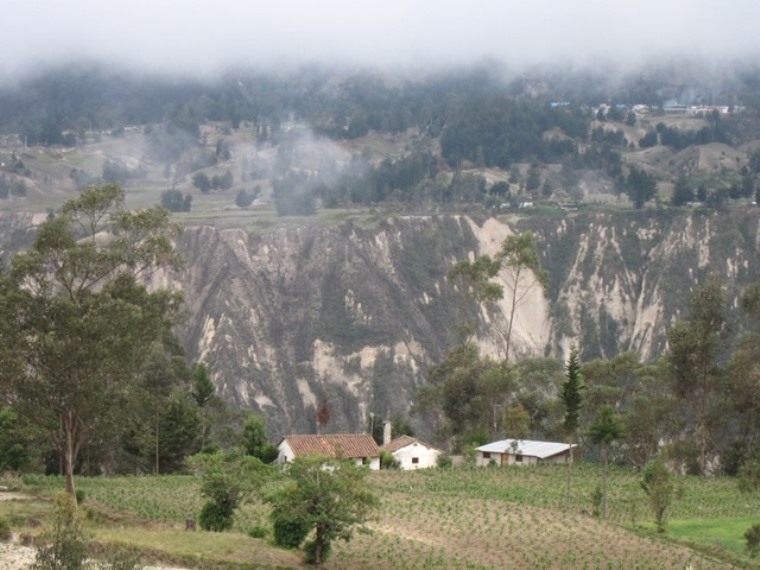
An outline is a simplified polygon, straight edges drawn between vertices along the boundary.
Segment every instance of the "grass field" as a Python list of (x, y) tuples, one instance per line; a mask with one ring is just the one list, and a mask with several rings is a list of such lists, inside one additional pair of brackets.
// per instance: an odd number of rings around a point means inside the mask
[[(639, 475), (626, 470), (614, 470), (610, 484), (610, 520), (606, 522), (592, 516), (591, 494), (601, 479), (597, 467), (580, 465), (575, 467), (570, 510), (564, 510), (565, 469), (549, 465), (528, 468), (431, 470), (412, 472), (385, 471), (370, 474), (370, 481), (383, 501), (377, 516), (369, 525), (370, 532), (357, 534), (350, 543), (338, 543), (326, 568), (340, 569), (445, 568), (693, 568), (760, 567), (744, 555), (743, 532), (760, 518), (760, 497), (742, 496), (731, 478), (678, 478), (679, 497), (674, 504), (665, 536), (655, 534), (645, 497), (639, 486)], [(267, 568), (300, 566), (300, 554), (275, 548), (267, 540), (250, 538), (246, 533), (256, 525), (268, 525), (268, 510), (256, 500), (242, 508), (232, 532), (221, 534), (182, 531), (186, 519), (195, 519), (202, 503), (195, 476), (79, 478), (77, 487), (84, 491), (88, 527), (97, 540), (139, 547), (154, 560), (166, 560), (192, 567)], [(30, 515), (44, 520), (49, 504), (42, 500), (0, 502), (0, 514), (6, 517), (19, 528)], [(43, 499), (64, 484), (60, 478), (31, 477), (24, 487)]]

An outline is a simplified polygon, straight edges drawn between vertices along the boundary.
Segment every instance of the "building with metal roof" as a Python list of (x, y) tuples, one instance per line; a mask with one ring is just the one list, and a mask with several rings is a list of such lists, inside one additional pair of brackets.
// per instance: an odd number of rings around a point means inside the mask
[(487, 444), (476, 448), (476, 464), (482, 466), (493, 464), (498, 466), (505, 465), (519, 465), (534, 464), (546, 461), (567, 463), (570, 449), (578, 446), (562, 443), (529, 440), (507, 439)]

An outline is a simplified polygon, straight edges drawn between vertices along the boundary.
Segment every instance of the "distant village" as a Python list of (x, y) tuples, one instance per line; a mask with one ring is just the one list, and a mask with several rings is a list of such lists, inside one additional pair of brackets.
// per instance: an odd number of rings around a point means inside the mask
[[(661, 107), (657, 107), (649, 105), (641, 104), (628, 105), (624, 104), (610, 104), (604, 103), (593, 109), (594, 114), (597, 116), (602, 115), (606, 117), (612, 108), (620, 112), (632, 112), (638, 117), (644, 117), (655, 115), (659, 112), (668, 115), (683, 115), (693, 117), (706, 117), (715, 113), (725, 116), (745, 112), (745, 107), (737, 105), (683, 105), (673, 101), (669, 101)], [(557, 106), (555, 102), (553, 105)]]

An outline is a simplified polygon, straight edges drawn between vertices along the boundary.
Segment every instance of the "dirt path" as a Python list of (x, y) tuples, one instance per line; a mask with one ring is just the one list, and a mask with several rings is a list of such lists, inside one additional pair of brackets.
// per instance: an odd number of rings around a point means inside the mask
[[(28, 570), (35, 560), (36, 551), (32, 548), (13, 543), (0, 543), (0, 567), (4, 570)], [(177, 567), (153, 566), (146, 566), (142, 570), (189, 570), (189, 569)]]
[(35, 559), (35, 552), (32, 548), (10, 543), (0, 543), (0, 568), (7, 570), (17, 570), (28, 569)]

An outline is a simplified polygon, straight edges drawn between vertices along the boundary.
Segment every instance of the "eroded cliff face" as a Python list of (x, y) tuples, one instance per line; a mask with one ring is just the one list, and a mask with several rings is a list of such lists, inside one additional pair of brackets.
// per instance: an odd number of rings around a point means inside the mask
[(429, 362), (436, 362), (455, 341), (457, 324), (462, 318), (461, 296), (444, 279), (450, 264), (479, 249), (466, 218), (394, 218), (372, 231), (347, 226), (339, 230), (312, 229), (279, 230), (262, 237), (252, 237), (243, 231), (188, 227), (177, 247), (190, 264), (177, 283), (185, 292), (190, 319), (182, 335), (191, 356), (206, 362), (221, 395), (239, 405), (265, 414), (272, 432), (307, 431), (315, 429), (315, 410), (321, 398), (328, 398), (332, 411), (331, 430), (361, 430), (370, 411), (380, 414), (409, 408)]
[[(503, 358), (506, 317), (510, 309), (510, 274), (499, 275), (506, 290), (505, 300), (490, 309), (477, 306), (465, 290), (445, 277), (455, 262), (485, 253), (494, 254), (509, 233), (532, 230), (551, 283), (547, 291), (530, 287), (516, 310), (511, 355), (565, 356), (571, 343), (580, 344), (583, 360), (634, 350), (645, 360), (654, 360), (664, 353), (667, 328), (686, 311), (690, 290), (711, 273), (722, 275), (734, 305), (742, 288), (758, 277), (760, 236), (757, 211), (715, 213), (582, 213), (561, 219), (527, 217), (510, 224), (491, 219), (479, 224), (465, 216), (395, 217), (370, 230), (346, 225), (338, 229), (279, 229), (260, 237), (239, 230), (189, 226), (176, 244), (188, 267), (179, 275), (155, 275), (153, 285), (181, 288), (186, 296), (187, 320), (179, 332), (191, 359), (205, 361), (220, 394), (230, 402), (265, 415), (272, 436), (315, 430), (315, 410), (321, 398), (328, 398), (333, 416), (326, 430), (363, 430), (369, 411), (380, 415), (408, 411), (430, 365), (438, 362), (457, 341), (461, 323), (477, 323), (475, 337), (485, 354)], [(1, 219), (0, 250), (8, 256), (9, 240), (28, 245), (39, 218), (17, 215)]]
[(512, 355), (564, 356), (572, 343), (580, 344), (585, 359), (610, 356), (631, 349), (650, 361), (664, 353), (666, 329), (685, 311), (689, 293), (696, 283), (714, 271), (724, 276), (732, 299), (757, 276), (758, 216), (753, 212), (702, 215), (644, 214), (583, 214), (558, 220), (527, 218), (510, 225), (493, 219), (480, 224), (464, 216), (396, 217), (370, 231), (357, 228), (280, 230), (261, 237), (252, 237), (242, 231), (188, 228), (178, 246), (190, 265), (178, 284), (186, 292), (189, 322), (181, 334), (192, 356), (207, 363), (220, 392), (226, 399), (265, 414), (275, 433), (315, 430), (315, 409), (320, 399), (327, 396), (332, 409), (331, 430), (362, 430), (368, 412), (383, 414), (408, 410), (430, 364), (437, 363), (458, 338), (458, 327), (464, 322), (477, 322), (476, 338), (484, 353), (503, 358), (506, 317), (509, 313), (509, 274), (499, 275), (508, 293), (499, 305), (488, 309), (477, 306), (459, 286), (446, 280), (446, 273), (456, 261), (484, 253), (494, 254), (508, 234), (532, 229), (552, 284), (547, 291), (532, 287), (517, 308), (512, 339)]

